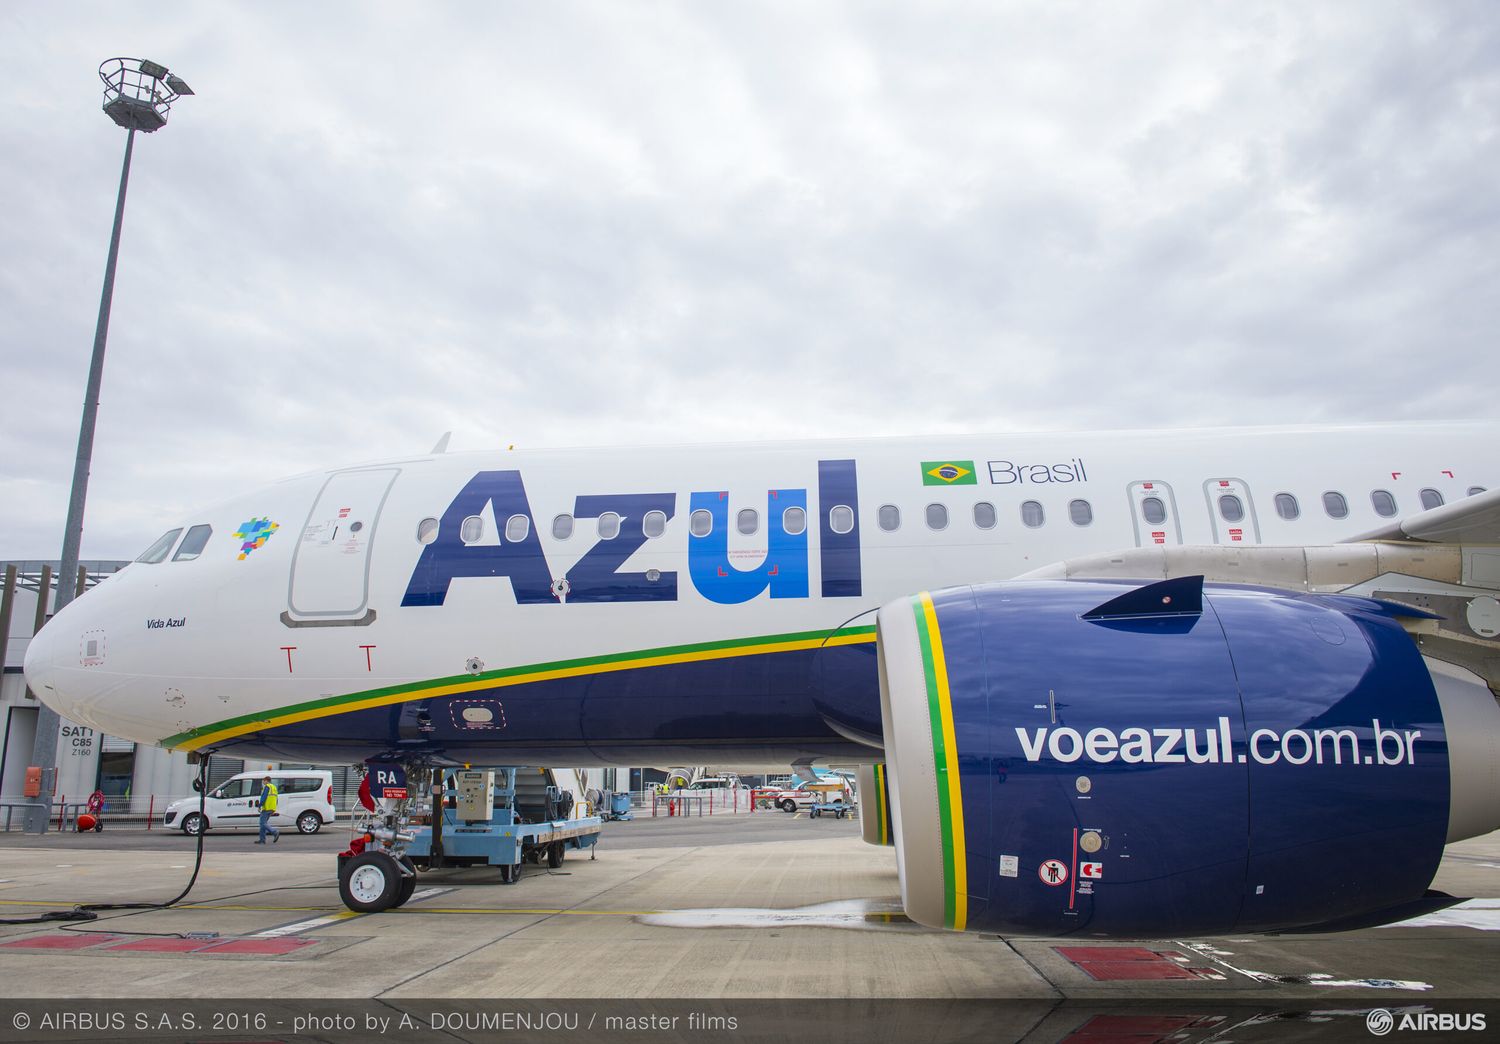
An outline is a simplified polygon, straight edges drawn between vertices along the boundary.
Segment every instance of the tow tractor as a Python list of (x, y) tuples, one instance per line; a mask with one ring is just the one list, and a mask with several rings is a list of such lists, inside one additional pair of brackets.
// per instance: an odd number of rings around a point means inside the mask
[[(498, 866), (501, 883), (515, 884), (525, 862), (557, 868), (569, 850), (595, 849), (603, 823), (599, 816), (572, 817), (573, 794), (542, 782), (541, 770), (528, 768), (442, 769), (440, 779), (416, 794), (407, 786), (405, 766), (378, 764), (370, 766), (371, 794), (377, 806), (356, 829), (361, 833), (339, 859), (340, 896), (348, 908), (357, 912), (376, 912), (401, 906), (413, 895), (418, 870), (479, 866)], [(439, 796), (437, 813), (432, 809), (432, 796)], [(430, 770), (420, 768), (414, 774), (427, 777)]]

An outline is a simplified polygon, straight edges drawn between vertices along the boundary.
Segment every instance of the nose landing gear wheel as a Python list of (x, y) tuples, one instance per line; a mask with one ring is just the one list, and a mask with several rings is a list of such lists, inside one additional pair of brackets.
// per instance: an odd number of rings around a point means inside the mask
[(382, 911), (393, 907), (403, 878), (395, 860), (383, 852), (366, 852), (347, 860), (340, 870), (339, 885), (341, 899), (350, 910), (363, 913)]
[(399, 907), (404, 905), (411, 897), (414, 892), (417, 881), (415, 866), (409, 857), (404, 857), (400, 860), (406, 870), (410, 872), (410, 876), (402, 876), (399, 881), (392, 907)]

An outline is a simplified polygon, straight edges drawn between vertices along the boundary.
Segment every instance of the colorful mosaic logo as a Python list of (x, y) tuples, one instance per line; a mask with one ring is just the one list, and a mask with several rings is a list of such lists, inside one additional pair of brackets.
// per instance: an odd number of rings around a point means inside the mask
[(245, 560), (251, 552), (263, 546), (274, 532), (279, 528), (279, 524), (271, 521), (267, 518), (253, 519), (243, 523), (232, 537), (243, 541), (237, 560)]

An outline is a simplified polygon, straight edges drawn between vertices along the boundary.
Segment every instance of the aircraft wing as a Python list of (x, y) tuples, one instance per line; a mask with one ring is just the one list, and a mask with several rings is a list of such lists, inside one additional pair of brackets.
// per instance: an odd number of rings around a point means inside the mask
[(1474, 495), (1459, 501), (1427, 510), (1343, 541), (1349, 543), (1376, 541), (1413, 541), (1450, 544), (1500, 544), (1500, 489)]

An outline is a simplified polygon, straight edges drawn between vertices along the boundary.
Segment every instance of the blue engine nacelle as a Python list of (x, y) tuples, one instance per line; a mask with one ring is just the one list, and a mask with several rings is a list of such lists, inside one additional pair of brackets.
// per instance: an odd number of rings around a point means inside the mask
[[(1422, 898), (1448, 842), (1500, 827), (1493, 746), (1500, 733), (1500, 712), (1487, 688), (1466, 671), (1431, 668), (1385, 604), (1365, 599), (1210, 585), (1195, 577), (1150, 584), (1107, 582), (1016, 582), (944, 590), (886, 604), (878, 618), (882, 713), (894, 832), (906, 911), (926, 926), (1013, 934), (1131, 936), (1257, 932), (1379, 920)], [(1488, 738), (1466, 748), (1459, 730)]]

